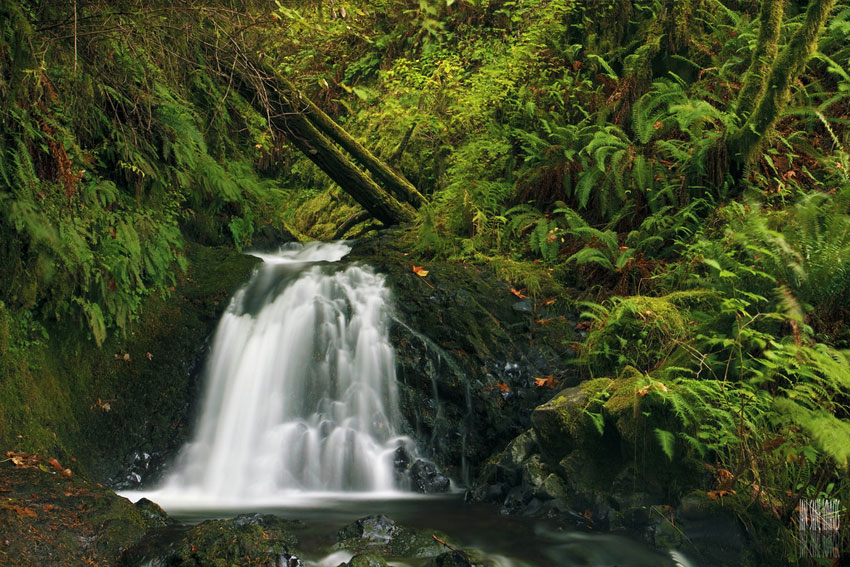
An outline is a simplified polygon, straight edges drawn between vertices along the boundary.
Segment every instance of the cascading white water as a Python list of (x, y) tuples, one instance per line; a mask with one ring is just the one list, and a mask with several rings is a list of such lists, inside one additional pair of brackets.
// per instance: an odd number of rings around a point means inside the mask
[(199, 424), (194, 439), (185, 447), (157, 496), (158, 501), (187, 500), (210, 502), (268, 501), (290, 493), (350, 491), (383, 492), (395, 490), (393, 453), (400, 446), (413, 453), (412, 441), (398, 434), (399, 421), (393, 350), (388, 339), (388, 290), (382, 277), (365, 267), (350, 266), (343, 268), (327, 264), (342, 258), (350, 250), (343, 244), (314, 244), (285, 247), (276, 255), (259, 255), (264, 261), (249, 283), (234, 296), (217, 329), (206, 372), (206, 383)]

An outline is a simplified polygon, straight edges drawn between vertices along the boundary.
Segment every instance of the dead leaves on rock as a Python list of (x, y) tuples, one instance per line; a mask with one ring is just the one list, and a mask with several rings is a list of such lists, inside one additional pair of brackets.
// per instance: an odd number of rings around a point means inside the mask
[[(41, 458), (36, 454), (32, 454), (24, 452), (7, 451), (5, 455), (7, 457), (6, 461), (10, 461), (15, 467), (34, 469), (38, 469), (44, 472), (51, 472), (43, 463)], [(59, 461), (51, 456), (47, 462), (50, 466), (58, 471), (62, 476), (69, 477), (73, 476), (73, 472), (68, 468), (63, 468)]]

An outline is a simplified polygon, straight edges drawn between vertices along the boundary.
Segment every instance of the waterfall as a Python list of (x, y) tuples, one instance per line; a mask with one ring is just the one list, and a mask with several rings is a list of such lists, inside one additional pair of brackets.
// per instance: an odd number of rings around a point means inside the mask
[(169, 501), (169, 494), (185, 499), (221, 502), (267, 501), (293, 494), (340, 492), (390, 492), (396, 489), (393, 457), (400, 446), (409, 454), (415, 453), (410, 439), (400, 436), (394, 353), (388, 338), (389, 291), (383, 277), (367, 267), (333, 265), (350, 250), (344, 244), (289, 245), (275, 254), (258, 255), (264, 260), (247, 285), (234, 296), (217, 329), (205, 373), (205, 388), (198, 425), (192, 441), (185, 446), (156, 498)]

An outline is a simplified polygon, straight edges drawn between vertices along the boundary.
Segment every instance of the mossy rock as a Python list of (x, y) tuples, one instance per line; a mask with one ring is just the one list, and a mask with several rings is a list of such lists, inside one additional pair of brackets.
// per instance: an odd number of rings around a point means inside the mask
[[(87, 481), (72, 471), (69, 476), (50, 465), (46, 456), (41, 456), (40, 462), (32, 461), (27, 466), (14, 466), (8, 459), (0, 464), (0, 486), (3, 496), (0, 500), (0, 564), (22, 567), (41, 567), (45, 565), (116, 565), (123, 550), (141, 541), (146, 531), (164, 525), (165, 519), (152, 519), (129, 501), (100, 486)], [(71, 469), (76, 466), (69, 462)]]
[(357, 520), (343, 527), (338, 534), (339, 541), (335, 547), (339, 549), (345, 549), (356, 554), (370, 554), (375, 556), (405, 558), (424, 558), (437, 556), (445, 550), (444, 546), (437, 542), (435, 536), (447, 542), (449, 537), (441, 532), (410, 528), (396, 524), (393, 520), (385, 516), (369, 516)]
[(123, 554), (123, 565), (130, 567), (140, 567), (144, 565), (171, 565), (183, 567), (277, 567), (288, 564), (297, 557), (294, 549), (298, 542), (297, 538), (290, 530), (301, 525), (297, 522), (291, 522), (272, 515), (240, 515), (230, 520), (209, 520), (194, 526), (183, 526), (152, 532), (141, 542)]
[(388, 567), (387, 561), (382, 557), (369, 554), (358, 554), (351, 558), (349, 562), (345, 564), (345, 567)]
[(599, 432), (588, 412), (597, 411), (602, 404), (602, 400), (599, 394), (605, 391), (613, 381), (607, 378), (600, 378), (563, 390), (548, 402), (539, 406), (532, 412), (531, 419), (533, 429), (542, 450), (550, 458), (556, 460), (572, 451), (581, 443), (590, 442), (599, 436)]

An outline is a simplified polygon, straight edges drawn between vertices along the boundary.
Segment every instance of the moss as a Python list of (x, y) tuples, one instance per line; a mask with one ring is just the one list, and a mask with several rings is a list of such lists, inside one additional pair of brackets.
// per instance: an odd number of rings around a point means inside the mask
[(614, 305), (601, 320), (596, 323), (588, 336), (584, 346), (585, 357), (593, 369), (603, 374), (617, 370), (624, 364), (629, 364), (645, 371), (650, 371), (661, 365), (678, 347), (680, 343), (687, 342), (692, 336), (690, 310), (707, 308), (717, 298), (712, 293), (702, 290), (672, 293), (661, 297), (635, 296), (615, 299)]
[(106, 480), (119, 469), (126, 455), (136, 449), (170, 448), (178, 444), (187, 425), (185, 400), (193, 395), (193, 359), (200, 356), (204, 341), (213, 328), (230, 295), (245, 280), (258, 260), (226, 249), (215, 249), (192, 245), (186, 248), (191, 268), (180, 279), (170, 297), (152, 296), (146, 300), (142, 318), (135, 322), (125, 336), (110, 336), (100, 349), (81, 332), (76, 322), (64, 321), (47, 325), (48, 339), (34, 333), (23, 312), (12, 313), (0, 308), (0, 346), (5, 342), (6, 351), (0, 360), (0, 443), (3, 447), (65, 459), (73, 455), (79, 460), (75, 469), (91, 474), (96, 480)]
[(297, 234), (302, 234), (317, 240), (328, 240), (332, 238), (338, 229), (347, 219), (356, 214), (361, 210), (350, 197), (335, 189), (331, 189), (322, 193), (303, 203), (296, 211), (290, 222)]
[(597, 412), (602, 403), (601, 393), (609, 387), (611, 380), (607, 378), (599, 378), (575, 387), (564, 389), (548, 402), (537, 407), (532, 413), (531, 419), (533, 428), (543, 452), (551, 459), (556, 460), (583, 444), (593, 444), (598, 438), (598, 428), (588, 413)]

